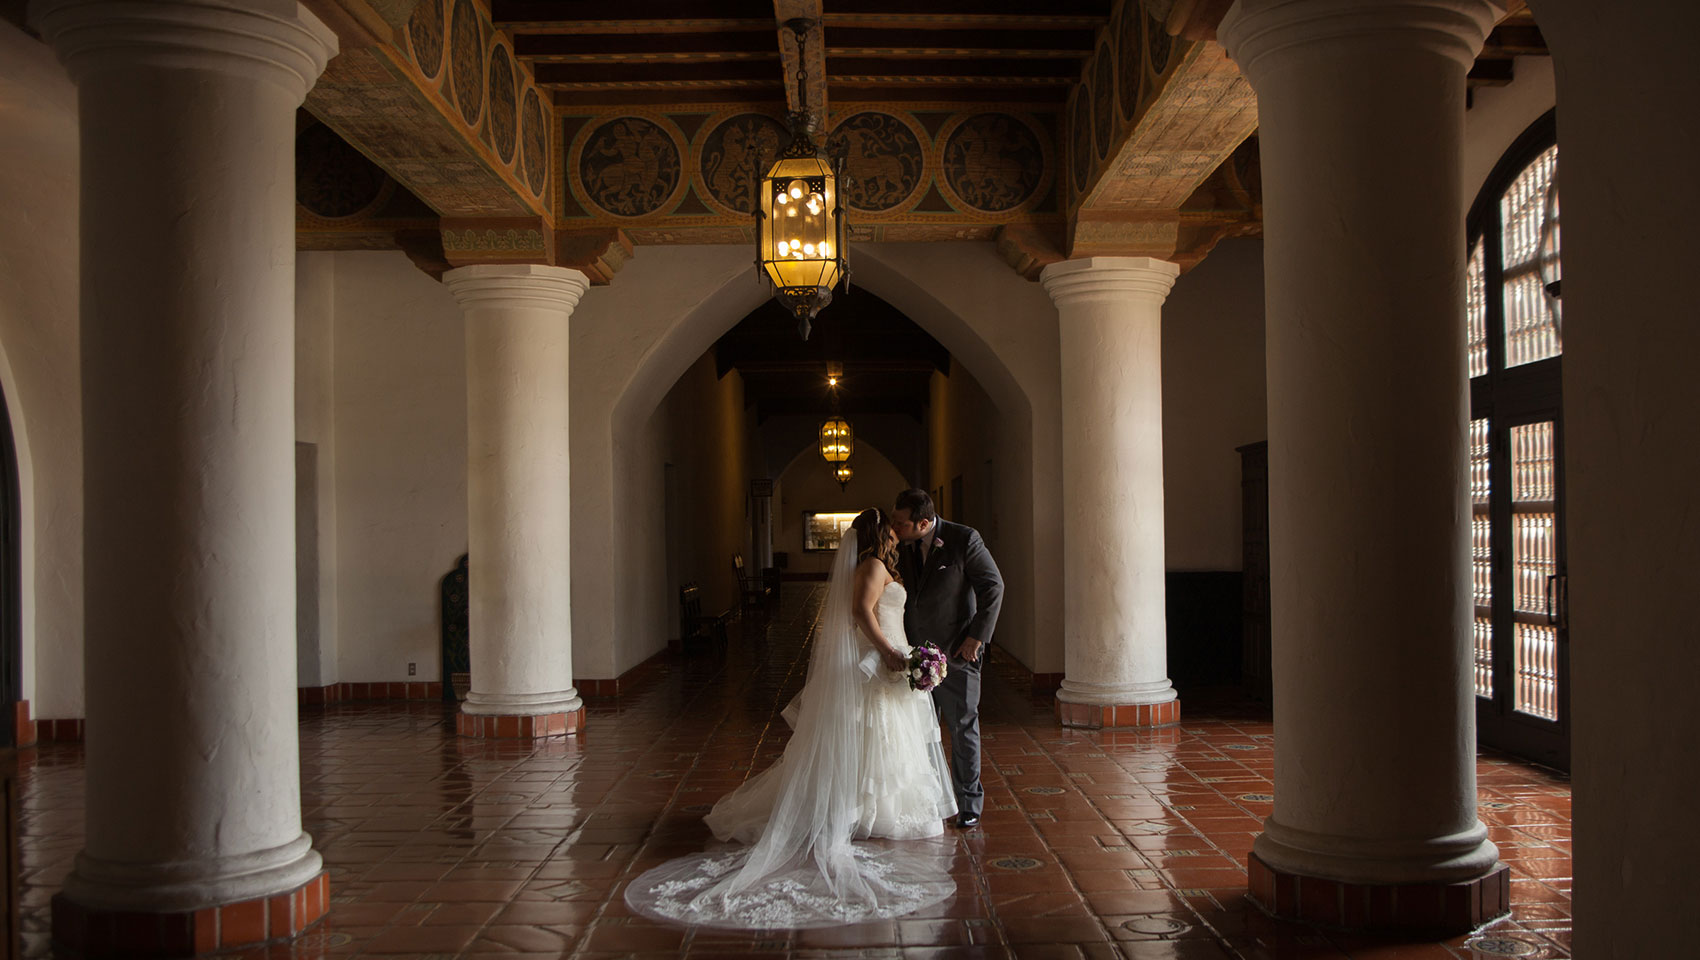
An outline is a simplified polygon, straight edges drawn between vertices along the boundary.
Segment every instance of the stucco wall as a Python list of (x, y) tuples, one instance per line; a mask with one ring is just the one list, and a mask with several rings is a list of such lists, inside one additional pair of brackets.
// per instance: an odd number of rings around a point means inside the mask
[(1700, 591), (1700, 513), (1691, 504), (1700, 467), (1700, 410), (1692, 396), (1693, 360), (1700, 350), (1694, 290), (1700, 186), (1694, 174), (1700, 131), (1683, 106), (1700, 100), (1700, 64), (1691, 41), (1700, 29), (1700, 7), (1675, 2), (1603, 4), (1575, 0), (1541, 0), (1533, 6), (1554, 53), (1559, 101), (1559, 173), (1563, 206), (1565, 354), (1563, 372), (1574, 799), (1575, 956), (1600, 959), (1672, 956), (1700, 938), (1700, 913), (1693, 909), (1694, 842), (1690, 819), (1700, 780), (1692, 746), (1700, 736), (1700, 714), (1692, 704), (1700, 657), (1691, 599)]
[[(742, 378), (735, 369), (717, 378), (712, 354), (705, 354), (678, 382), (663, 403), (667, 434), (666, 460), (674, 466), (681, 511), (677, 527), (664, 531), (679, 552), (679, 577), (699, 584), (705, 609), (720, 611), (735, 607), (739, 600), (732, 567), (733, 553), (743, 554), (749, 573), (756, 573), (749, 545), (747, 509), (749, 438), (744, 419)], [(642, 645), (639, 651), (659, 649), (666, 639), (665, 635), (634, 637)]]
[(1514, 62), (1512, 83), (1502, 87), (1479, 87), (1474, 89), (1472, 106), (1466, 111), (1464, 133), (1463, 197), (1466, 213), (1481, 186), (1513, 140), (1525, 129), (1555, 104), (1556, 93), (1552, 60), (1548, 57), (1517, 57)]
[(297, 254), (295, 294), (296, 314), (295, 359), (296, 366), (295, 427), (299, 458), (303, 451), (299, 444), (311, 444), (311, 463), (298, 463), (297, 567), (298, 572), (297, 685), (322, 686), (338, 682), (337, 611), (336, 465), (334, 387), (335, 253), (304, 251)]
[(415, 268), (403, 254), (394, 251), (336, 253), (335, 283), (334, 376), (338, 680), (353, 681), (407, 680), (406, 662), (417, 663), (417, 681), (439, 679), (440, 641), (438, 582), (466, 549), (466, 391), (463, 326), (459, 308), (446, 288)]
[[(857, 279), (928, 331), (978, 383), (997, 410), (997, 560), (1007, 586), (998, 629), (998, 645), (1038, 672), (1062, 672), (1061, 525), (1042, 508), (1061, 499), (1060, 370), (1057, 311), (1038, 284), (1022, 279), (999, 258), (992, 243), (863, 244), (853, 260)], [(951, 479), (931, 477), (933, 487)]]
[(84, 715), (83, 668), (82, 472), (79, 355), (78, 133), (75, 90), (48, 48), (8, 23), (0, 22), (0, 102), (5, 131), (0, 136), (0, 205), (8, 225), (0, 234), (0, 385), (4, 390), (19, 458), (21, 498), (21, 687), (37, 718), (79, 717)]
[(1167, 569), (1187, 571), (1229, 571), (1242, 569), (1241, 472), (1237, 446), (1266, 439), (1262, 241), (1255, 239), (1224, 240), (1201, 264), (1179, 278), (1162, 310), (1163, 449), (1165, 552)]
[(859, 512), (871, 508), (889, 510), (897, 492), (908, 486), (899, 470), (882, 452), (863, 440), (857, 440), (851, 463), (855, 475), (841, 488), (815, 447), (809, 447), (796, 454), (778, 478), (774, 502), (775, 550), (789, 553), (789, 572), (825, 573), (831, 569), (832, 552), (805, 553), (804, 547), (803, 513), (808, 512)]
[[(1005, 468), (999, 449), (1002, 432), (999, 411), (974, 378), (961, 364), (953, 364), (949, 375), (935, 373), (931, 379), (929, 488), (944, 519), (973, 526), (980, 531), (996, 557), (1001, 516), (995, 501), (1001, 486), (994, 476)], [(962, 478), (960, 502), (956, 495), (955, 479)]]
[[(617, 525), (616, 518), (661, 516), (665, 511), (656, 481), (626, 481), (661, 473), (648, 459), (656, 441), (649, 421), (669, 390), (717, 338), (768, 296), (751, 274), (747, 247), (645, 247), (609, 286), (592, 289), (578, 307), (573, 322), (574, 647), (576, 676), (612, 677), (642, 661), (656, 641), (653, 625), (618, 611), (669, 609), (676, 600), (667, 595), (665, 550)], [(1000, 560), (1013, 587), (1000, 631), (1005, 639), (1036, 634), (1029, 595), (1053, 598), (1042, 606), (1055, 610), (1060, 593), (1059, 544), (1052, 525), (1032, 521), (1033, 490), (1039, 486), (1053, 502), (1059, 492), (1056, 313), (1045, 293), (1007, 268), (989, 243), (861, 245), (852, 255), (858, 283), (908, 314), (972, 370), (996, 405), (1016, 478), (1004, 489), (1010, 526)], [(1061, 650), (1053, 645), (1033, 653), (1039, 670), (1061, 670)], [(624, 595), (628, 590), (650, 594), (639, 600)]]

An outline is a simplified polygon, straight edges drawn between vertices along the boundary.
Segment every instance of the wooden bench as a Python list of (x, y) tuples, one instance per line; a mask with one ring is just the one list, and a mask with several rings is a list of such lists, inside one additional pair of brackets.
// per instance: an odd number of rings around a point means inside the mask
[(700, 588), (692, 581), (683, 585), (680, 591), (680, 615), (681, 649), (687, 652), (693, 642), (715, 643), (724, 645), (727, 639), (726, 622), (730, 612), (716, 615), (703, 613)]
[(754, 610), (760, 612), (765, 612), (773, 595), (769, 582), (764, 576), (748, 573), (742, 553), (734, 553), (732, 561), (740, 597), (740, 610)]

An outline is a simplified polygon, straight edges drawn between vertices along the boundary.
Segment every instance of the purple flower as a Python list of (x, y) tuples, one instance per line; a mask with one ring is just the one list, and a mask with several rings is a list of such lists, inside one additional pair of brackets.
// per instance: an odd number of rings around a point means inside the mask
[(908, 681), (911, 688), (923, 692), (931, 689), (944, 679), (947, 672), (946, 658), (936, 647), (918, 646), (912, 650), (909, 659)]

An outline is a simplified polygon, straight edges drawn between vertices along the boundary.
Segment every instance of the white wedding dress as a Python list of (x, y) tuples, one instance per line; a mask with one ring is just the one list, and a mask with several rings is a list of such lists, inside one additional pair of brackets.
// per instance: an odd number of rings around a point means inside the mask
[[(955, 844), (940, 840), (944, 821), (957, 810), (929, 693), (911, 690), (904, 675), (887, 669), (850, 614), (855, 554), (851, 537), (837, 556), (802, 693), (786, 712), (795, 730), (780, 760), (718, 801), (704, 820), (718, 839), (739, 844), (670, 861), (638, 877), (626, 888), (625, 900), (639, 914), (697, 925), (760, 929), (816, 927), (903, 916), (947, 898), (955, 889), (947, 871)], [(903, 623), (905, 588), (894, 581), (884, 589), (874, 608), (882, 631), (899, 651), (908, 653)]]

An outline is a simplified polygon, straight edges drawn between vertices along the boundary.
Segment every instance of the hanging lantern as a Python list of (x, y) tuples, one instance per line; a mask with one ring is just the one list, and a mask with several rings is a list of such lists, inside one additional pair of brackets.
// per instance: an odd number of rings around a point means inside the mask
[(842, 491), (853, 476), (854, 472), (849, 463), (843, 463), (834, 469), (834, 477), (840, 485)]
[[(831, 300), (834, 287), (849, 274), (845, 251), (846, 222), (838, 190), (843, 163), (834, 164), (814, 138), (817, 119), (803, 112), (791, 113), (792, 142), (759, 184), (758, 227), (758, 266), (773, 287), (773, 296), (797, 318), (802, 339), (808, 339), (811, 321)], [(806, 61), (802, 53), (806, 34), (814, 21), (794, 20), (787, 22), (798, 38), (798, 104), (807, 105)]]
[(819, 433), (819, 448), (823, 459), (830, 463), (843, 463), (849, 459), (853, 452), (853, 430), (848, 421), (838, 417), (834, 417), (822, 422)]

